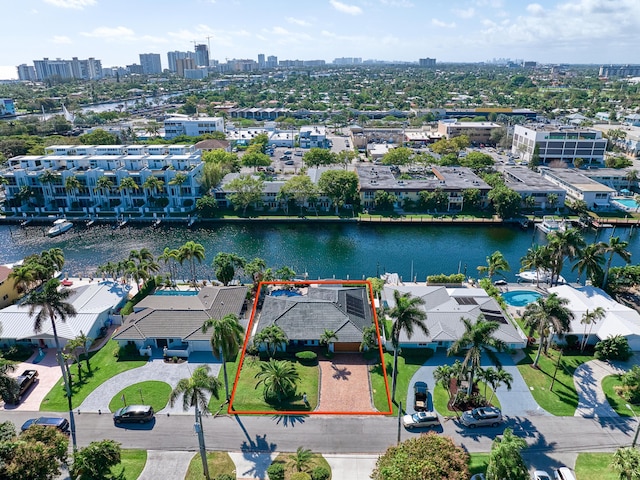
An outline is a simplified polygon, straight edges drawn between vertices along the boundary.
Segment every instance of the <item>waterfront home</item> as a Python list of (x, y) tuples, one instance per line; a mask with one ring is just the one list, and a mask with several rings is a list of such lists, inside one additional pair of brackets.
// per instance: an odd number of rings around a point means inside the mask
[(344, 287), (340, 285), (309, 286), (305, 295), (291, 290), (276, 290), (265, 297), (258, 319), (253, 319), (257, 324), (254, 329), (257, 334), (268, 326), (275, 325), (281, 328), (287, 336), (290, 343), (282, 348), (297, 347), (318, 346), (323, 335), (326, 330), (335, 332), (337, 338), (328, 345), (329, 351), (340, 352), (359, 352), (364, 329), (373, 324), (373, 307), (370, 302), (367, 289), (363, 287)]
[[(548, 208), (556, 208), (563, 209), (565, 204), (566, 193), (564, 189), (553, 183), (544, 177), (528, 168), (524, 167), (516, 166), (502, 170), (506, 186), (520, 194), (523, 200), (523, 206), (526, 206), (525, 199), (531, 197), (535, 200), (533, 208), (544, 210)], [(549, 202), (550, 195), (555, 195), (556, 199), (555, 203)]]
[(464, 332), (464, 325), (461, 318), (466, 318), (475, 322), (480, 315), (484, 316), (486, 320), (497, 321), (500, 328), (495, 332), (495, 337), (505, 342), (509, 349), (520, 349), (526, 347), (526, 336), (513, 325), (496, 300), (489, 296), (485, 290), (480, 288), (450, 288), (443, 286), (431, 286), (423, 284), (405, 284), (399, 283), (394, 285), (386, 284), (383, 290), (384, 300), (390, 309), (395, 307), (394, 290), (422, 298), (425, 304), (420, 307), (427, 313), (426, 325), (430, 335), (426, 335), (419, 329), (415, 329), (410, 339), (404, 330), (400, 334), (399, 342), (400, 348), (449, 348)]
[(640, 313), (633, 309), (617, 302), (601, 289), (593, 286), (586, 286), (577, 288), (567, 285), (562, 285), (548, 289), (549, 293), (555, 293), (560, 297), (568, 300), (567, 308), (575, 315), (568, 330), (563, 339), (555, 338), (559, 342), (565, 342), (567, 334), (576, 335), (581, 341), (585, 332), (585, 326), (582, 322), (583, 317), (587, 310), (592, 313), (597, 307), (603, 307), (606, 316), (592, 325), (587, 325), (587, 344), (592, 345), (611, 336), (620, 335), (627, 339), (632, 350), (640, 352)]
[(616, 192), (613, 188), (604, 185), (584, 175), (583, 172), (574, 169), (560, 168), (539, 167), (541, 175), (549, 181), (565, 190), (568, 198), (574, 200), (580, 200), (584, 201), (589, 209), (609, 208), (610, 201), (612, 197)]
[(211, 352), (212, 348), (210, 344), (211, 332), (202, 333), (201, 328), (208, 318), (220, 319), (229, 314), (235, 315), (241, 320), (245, 310), (245, 301), (248, 287), (240, 286), (206, 286), (191, 295), (177, 291), (167, 295), (149, 295), (135, 305), (133, 313), (126, 316), (121, 326), (113, 337), (121, 346), (132, 344), (142, 352), (165, 353), (169, 356), (188, 357), (191, 353), (200, 351)]
[[(77, 314), (67, 318), (66, 322), (56, 320), (56, 329), (62, 347), (69, 341), (82, 333), (94, 339), (101, 335), (103, 327), (107, 327), (112, 323), (119, 323), (119, 316), (114, 315), (126, 301), (130, 286), (111, 281), (101, 281), (69, 289), (72, 293), (67, 302), (73, 305)], [(10, 345), (18, 343), (31, 344), (37, 347), (55, 347), (52, 323), (48, 320), (44, 320), (40, 333), (35, 333), (33, 329), (35, 316), (29, 316), (29, 306), (15, 304), (0, 310), (0, 345)]]

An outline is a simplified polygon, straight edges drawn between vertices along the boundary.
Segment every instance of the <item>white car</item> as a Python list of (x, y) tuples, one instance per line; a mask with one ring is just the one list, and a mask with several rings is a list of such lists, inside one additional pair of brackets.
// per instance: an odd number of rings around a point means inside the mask
[(544, 471), (542, 470), (535, 470), (533, 474), (533, 480), (551, 480), (550, 476)]
[(429, 411), (420, 412), (403, 416), (402, 421), (403, 425), (409, 430), (412, 430), (413, 428), (430, 427), (440, 427), (440, 422), (437, 413)]

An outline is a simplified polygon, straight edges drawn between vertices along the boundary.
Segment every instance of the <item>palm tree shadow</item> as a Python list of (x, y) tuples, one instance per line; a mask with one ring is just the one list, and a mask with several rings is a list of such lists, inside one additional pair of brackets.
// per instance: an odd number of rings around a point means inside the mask
[(333, 375), (331, 376), (335, 379), (342, 380), (348, 380), (350, 375), (351, 375), (351, 371), (346, 367), (336, 367), (338, 366), (332, 364), (331, 366), (334, 371)]
[(295, 427), (296, 423), (302, 424), (306, 421), (305, 419), (306, 415), (275, 415), (272, 417), (277, 425), (281, 423), (285, 427), (289, 427), (287, 426)]
[(250, 436), (238, 415), (234, 416), (246, 438), (241, 445), (241, 451), (245, 459), (253, 465), (247, 471), (237, 472), (239, 477), (260, 478), (267, 478), (267, 469), (271, 463), (271, 456), (277, 451), (277, 444), (268, 442), (266, 438), (266, 434), (262, 435), (256, 435), (254, 439)]

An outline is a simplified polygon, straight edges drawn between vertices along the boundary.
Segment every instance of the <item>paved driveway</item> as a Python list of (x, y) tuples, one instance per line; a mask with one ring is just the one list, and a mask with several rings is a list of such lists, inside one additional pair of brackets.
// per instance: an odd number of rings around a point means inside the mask
[[(88, 396), (79, 407), (80, 411), (95, 412), (109, 412), (109, 403), (113, 397), (125, 387), (138, 383), (151, 380), (162, 381), (170, 385), (173, 389), (182, 378), (188, 378), (196, 368), (202, 364), (187, 362), (179, 364), (166, 363), (160, 358), (155, 358), (148, 361), (144, 366), (123, 372), (106, 381)], [(157, 413), (186, 414), (193, 414), (193, 409), (184, 412), (180, 399), (173, 407), (169, 406)], [(206, 363), (211, 368), (210, 375), (217, 376), (221, 367), (221, 363)], [(221, 403), (223, 400), (224, 392), (221, 392)]]
[[(504, 370), (510, 373), (513, 377), (512, 387), (509, 392), (505, 386), (499, 387), (496, 393), (502, 407), (503, 415), (524, 417), (535, 415), (550, 415), (539, 406), (531, 394), (529, 389), (516, 366), (517, 361), (508, 354), (497, 354)], [(452, 365), (457, 357), (448, 357), (443, 351), (439, 351), (419, 369), (411, 380), (407, 394), (406, 407), (407, 413), (413, 413), (414, 397), (413, 386), (416, 381), (423, 381), (428, 384), (430, 392), (434, 392), (435, 384), (433, 373), (439, 365)], [(482, 355), (482, 367), (494, 366), (488, 356)], [(429, 408), (432, 408), (431, 394), (429, 400)]]
[(610, 363), (598, 360), (593, 360), (585, 363), (579, 366), (574, 373), (574, 382), (578, 396), (578, 405), (574, 415), (590, 418), (618, 417), (618, 414), (612, 409), (607, 400), (602, 389), (602, 380), (609, 375), (624, 373), (626, 369), (637, 363), (637, 358), (633, 358), (626, 364), (619, 362)]
[(374, 412), (369, 381), (368, 365), (361, 354), (338, 353), (330, 360), (319, 360), (320, 374), (320, 399), (317, 411), (322, 412)]

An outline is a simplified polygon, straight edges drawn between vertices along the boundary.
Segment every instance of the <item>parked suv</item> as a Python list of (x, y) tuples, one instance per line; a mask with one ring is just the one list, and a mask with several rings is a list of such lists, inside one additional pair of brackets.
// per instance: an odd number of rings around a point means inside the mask
[(502, 415), (499, 409), (492, 407), (480, 407), (475, 409), (464, 412), (461, 417), (461, 422), (466, 426), (470, 428), (474, 428), (477, 426), (496, 426), (502, 422)]
[(414, 384), (414, 411), (418, 412), (427, 410), (428, 392), (428, 387), (426, 383), (419, 381)]
[(41, 425), (53, 427), (58, 428), (62, 432), (69, 435), (69, 423), (67, 419), (60, 417), (38, 417), (40, 418), (31, 419), (27, 420), (21, 427), (21, 432), (26, 430), (33, 425)]
[(438, 416), (435, 412), (428, 411), (424, 411), (409, 415), (405, 415), (402, 420), (403, 424), (408, 430), (412, 430), (413, 428), (428, 427), (440, 427), (440, 422)]
[(129, 405), (116, 411), (113, 416), (115, 423), (145, 423), (151, 421), (154, 416), (154, 411), (151, 406), (141, 405)]

